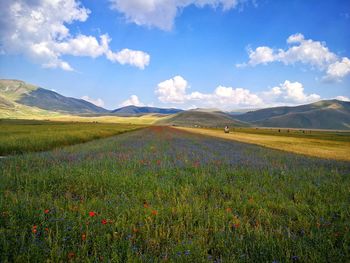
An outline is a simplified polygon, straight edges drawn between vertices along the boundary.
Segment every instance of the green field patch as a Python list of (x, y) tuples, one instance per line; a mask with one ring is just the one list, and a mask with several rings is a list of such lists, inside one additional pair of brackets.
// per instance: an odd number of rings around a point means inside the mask
[(8, 155), (19, 154), (27, 152), (42, 151), (52, 149), (58, 147), (81, 143), (96, 139), (103, 138), (119, 134), (128, 131), (144, 127), (140, 125), (124, 124), (89, 123), (56, 122), (42, 121), (18, 120), (0, 120), (0, 155)]

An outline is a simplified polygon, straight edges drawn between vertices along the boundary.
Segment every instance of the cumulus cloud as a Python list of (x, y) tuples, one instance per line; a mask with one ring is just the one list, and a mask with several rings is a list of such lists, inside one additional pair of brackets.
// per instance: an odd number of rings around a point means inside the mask
[(249, 65), (256, 66), (254, 65), (262, 64), (266, 64), (275, 61), (275, 57), (273, 49), (270, 48), (265, 46), (264, 46), (256, 48), (254, 51), (250, 49), (248, 50), (249, 54)]
[(187, 92), (190, 88), (188, 83), (182, 76), (175, 76), (175, 77), (159, 83), (155, 89), (155, 92), (160, 102), (167, 104), (184, 105), (184, 106), (195, 105), (198, 107), (218, 108), (228, 110), (235, 108), (252, 108), (285, 105), (298, 105), (306, 103), (311, 103), (319, 100), (322, 98), (317, 94), (309, 94), (305, 93), (303, 85), (299, 82), (292, 82), (288, 80), (278, 86), (262, 92), (254, 93), (247, 89), (221, 86), (216, 87), (212, 93), (204, 93), (196, 91), (192, 92)]
[(65, 55), (80, 56), (85, 56), (95, 58), (104, 55), (111, 61), (123, 64), (129, 64), (142, 69), (149, 64), (150, 57), (147, 53), (125, 49), (115, 53), (110, 50), (109, 45), (110, 39), (107, 34), (101, 35), (98, 40), (95, 36), (89, 36), (81, 34), (74, 36), (69, 31), (68, 25), (76, 22), (86, 22), (91, 11), (82, 6), (81, 3), (75, 0), (57, 0), (53, 1), (45, 0), (34, 0), (30, 1), (22, 0), (3, 0), (0, 4), (0, 44), (1, 54), (23, 54), (44, 67), (53, 68), (60, 68), (71, 72), (74, 68), (61, 58)]
[(150, 59), (150, 55), (144, 52), (127, 49), (124, 49), (117, 53), (113, 53), (112, 51), (108, 50), (106, 54), (106, 57), (110, 60), (114, 62), (117, 62), (123, 65), (126, 64), (132, 65), (142, 69), (149, 65)]
[(91, 103), (97, 106), (102, 107), (103, 107), (105, 103), (104, 102), (101, 98), (95, 99), (89, 97), (89, 96), (86, 95), (80, 98)]
[(173, 77), (173, 78), (159, 83), (156, 89), (156, 94), (158, 95), (158, 99), (162, 102), (167, 103), (167, 102), (172, 103), (183, 103), (186, 99), (186, 91), (189, 87), (187, 82), (183, 77), (179, 76), (178, 76)]
[(285, 101), (299, 104), (304, 103), (314, 102), (320, 100), (320, 96), (316, 94), (312, 94), (308, 95), (304, 93), (304, 89), (303, 85), (299, 82), (291, 82), (287, 80), (282, 84), (280, 84), (281, 95), (282, 95), (285, 100)]
[(172, 78), (159, 83), (156, 88), (155, 92), (158, 97), (159, 101), (163, 103), (178, 104), (186, 104), (197, 105), (201, 107), (214, 107), (229, 108), (233, 106), (253, 106), (260, 105), (262, 102), (260, 98), (255, 94), (252, 94), (249, 90), (241, 88), (235, 88), (222, 86), (218, 86), (212, 93), (203, 93), (196, 91), (189, 93), (186, 91), (190, 88), (187, 81), (183, 77), (179, 76), (176, 76)]
[(144, 104), (139, 100), (138, 96), (134, 95), (131, 95), (129, 99), (126, 100), (120, 104), (120, 107), (131, 106), (129, 105), (140, 106), (144, 106)]
[(281, 62), (287, 65), (298, 63), (302, 63), (308, 65), (321, 71), (325, 71), (326, 75), (323, 79), (330, 80), (336, 80), (338, 81), (350, 74), (350, 60), (346, 57), (340, 58), (334, 53), (329, 50), (325, 43), (305, 38), (302, 34), (298, 33), (288, 37), (287, 42), (289, 46), (287, 50), (279, 49), (278, 50), (265, 46), (258, 47), (254, 50), (248, 48), (249, 61), (245, 64), (237, 64), (237, 68), (246, 65), (255, 66), (261, 64), (265, 65), (272, 62)]
[(337, 60), (337, 56), (333, 53), (329, 51), (325, 44), (318, 41), (314, 41), (310, 39), (306, 40), (302, 34), (298, 33), (299, 34), (292, 35), (287, 39), (287, 43), (291, 45), (288, 49), (284, 50), (283, 49), (275, 50), (269, 47), (265, 46), (259, 47), (254, 50), (248, 49), (249, 56), (249, 60), (248, 65), (254, 66), (260, 64), (266, 64), (271, 62), (278, 61), (283, 63), (287, 65), (292, 64), (299, 62), (320, 68), (324, 68), (331, 63), (335, 62)]
[(219, 7), (226, 11), (235, 8), (240, 3), (246, 2), (246, 0), (110, 0), (112, 9), (122, 13), (127, 21), (140, 25), (159, 28), (163, 30), (171, 30), (177, 15), (182, 9), (190, 5), (195, 5), (199, 7), (209, 6), (215, 8)]
[(327, 71), (327, 75), (323, 78), (326, 80), (330, 80), (341, 81), (341, 79), (350, 74), (350, 59), (346, 58), (348, 57), (343, 57), (342, 60), (341, 60), (329, 65)]

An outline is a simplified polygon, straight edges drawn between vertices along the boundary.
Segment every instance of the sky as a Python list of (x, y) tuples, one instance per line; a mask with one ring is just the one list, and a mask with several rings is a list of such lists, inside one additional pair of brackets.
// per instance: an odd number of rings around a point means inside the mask
[(108, 109), (113, 109), (128, 105), (183, 108), (216, 108), (227, 111), (242, 109), (253, 109), (283, 105), (300, 105), (326, 99), (350, 100), (350, 5), (348, 0), (291, 0), (285, 1), (267, 0), (54, 0), (0, 0), (0, 78), (22, 80), (70, 97), (81, 98)]

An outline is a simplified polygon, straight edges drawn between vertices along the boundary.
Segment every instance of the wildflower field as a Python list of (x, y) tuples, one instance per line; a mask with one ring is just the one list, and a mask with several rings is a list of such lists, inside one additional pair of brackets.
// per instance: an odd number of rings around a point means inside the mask
[(231, 262), (347, 262), (350, 258), (350, 162), (313, 158), (248, 144), (195, 134), (168, 127), (149, 127), (115, 136), (38, 153), (30, 153), (0, 159), (0, 262)]
[(315, 131), (295, 130), (284, 129), (286, 130), (271, 129), (237, 128), (228, 134), (224, 134), (221, 129), (194, 128), (176, 127), (180, 129), (191, 132), (214, 137), (254, 144), (266, 147), (309, 156), (345, 161), (350, 161), (350, 132), (346, 131)]

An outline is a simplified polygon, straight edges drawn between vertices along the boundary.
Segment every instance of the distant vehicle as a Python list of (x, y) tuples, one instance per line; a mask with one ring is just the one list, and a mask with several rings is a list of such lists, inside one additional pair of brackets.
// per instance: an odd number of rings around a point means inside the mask
[(229, 127), (227, 126), (225, 126), (224, 131), (225, 133), (229, 133)]

